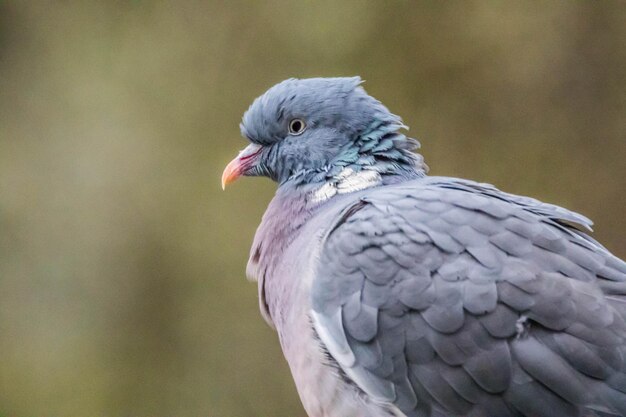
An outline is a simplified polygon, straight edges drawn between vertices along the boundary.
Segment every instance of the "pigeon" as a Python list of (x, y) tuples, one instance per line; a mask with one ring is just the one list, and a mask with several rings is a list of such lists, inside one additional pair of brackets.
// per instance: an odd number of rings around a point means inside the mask
[(364, 90), (360, 77), (286, 79), (257, 98), (245, 113), (239, 128), (250, 144), (225, 168), (222, 178), (223, 187), (242, 176), (265, 176), (279, 184), (254, 237), (246, 272), (249, 278), (258, 282), (259, 305), (264, 318), (276, 331), (304, 408), (310, 417), (531, 417), (626, 416), (626, 264), (590, 236), (592, 221), (578, 213), (531, 198), (505, 193), (491, 185), (458, 178), (429, 176), (416, 139), (408, 138), (402, 120)]

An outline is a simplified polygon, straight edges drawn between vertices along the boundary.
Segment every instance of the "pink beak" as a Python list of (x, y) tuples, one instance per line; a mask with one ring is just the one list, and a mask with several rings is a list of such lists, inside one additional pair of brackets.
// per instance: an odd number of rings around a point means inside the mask
[(223, 190), (229, 184), (233, 182), (243, 175), (254, 163), (262, 148), (261, 145), (255, 144), (250, 144), (240, 152), (240, 154), (229, 163), (224, 170), (222, 176), (221, 181)]

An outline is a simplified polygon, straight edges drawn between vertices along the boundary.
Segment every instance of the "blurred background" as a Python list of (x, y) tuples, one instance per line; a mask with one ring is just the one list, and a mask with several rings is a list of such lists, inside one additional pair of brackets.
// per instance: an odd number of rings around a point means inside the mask
[(1, 0), (0, 9), (0, 416), (117, 416), (300, 417), (304, 415), (275, 335), (258, 314), (256, 285), (246, 281), (244, 272), (253, 233), (276, 187), (267, 179), (246, 179), (221, 192), (220, 177), (223, 167), (246, 144), (239, 134), (238, 121), (252, 100), (273, 84), (288, 77), (362, 75), (366, 89), (404, 119), (421, 143), (432, 174), (458, 176), (492, 183), (503, 189), (563, 205), (595, 219), (596, 237), (617, 255), (626, 258), (626, 7), (622, 1), (590, 2), (540, 1), (510, 2), (475, 1), (459, 2), (251, 2), (158, 1), (58, 2)]

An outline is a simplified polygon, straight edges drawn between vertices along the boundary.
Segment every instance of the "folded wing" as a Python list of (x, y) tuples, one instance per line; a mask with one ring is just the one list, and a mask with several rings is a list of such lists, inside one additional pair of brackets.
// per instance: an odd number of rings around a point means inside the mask
[(507, 194), (483, 184), (437, 177), (373, 190), (345, 212), (328, 232), (312, 285), (312, 318), (317, 333), (336, 364), (368, 397), (408, 416), (578, 416), (586, 410), (626, 416), (626, 265), (573, 225), (590, 226), (590, 220), (569, 211), (531, 199)]

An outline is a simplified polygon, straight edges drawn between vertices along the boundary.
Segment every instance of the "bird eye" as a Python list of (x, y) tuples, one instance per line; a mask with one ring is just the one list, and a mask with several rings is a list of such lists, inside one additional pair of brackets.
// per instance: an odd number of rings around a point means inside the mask
[(305, 123), (302, 119), (292, 119), (289, 123), (289, 133), (292, 135), (298, 135), (302, 133), (303, 133), (306, 128), (306, 124)]

